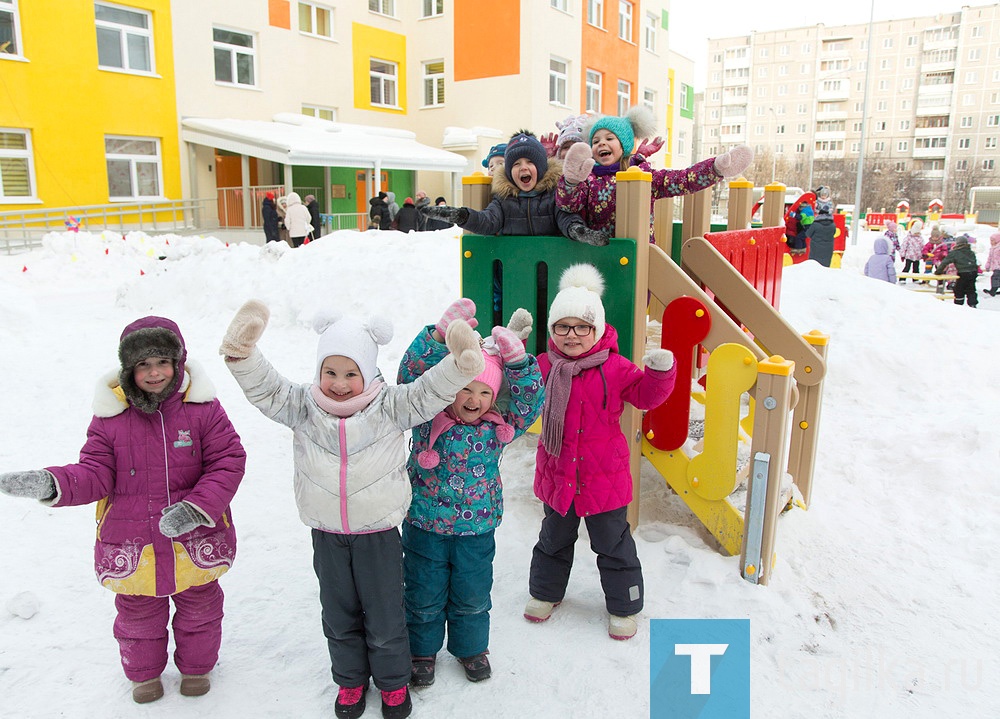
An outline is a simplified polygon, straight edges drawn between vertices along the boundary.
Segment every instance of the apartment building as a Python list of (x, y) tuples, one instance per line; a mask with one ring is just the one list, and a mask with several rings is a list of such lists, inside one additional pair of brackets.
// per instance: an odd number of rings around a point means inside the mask
[(540, 134), (556, 130), (555, 122), (582, 111), (619, 115), (634, 103), (649, 105), (667, 142), (660, 163), (691, 152), (693, 62), (670, 52), (667, 0), (295, 0), (99, 0), (65, 4), (54, 0), (0, 0), (0, 82), (15, 102), (0, 105), (0, 210), (211, 196), (229, 187), (244, 191), (271, 185), (315, 190), (324, 212), (359, 212), (378, 188), (394, 189), (399, 199), (420, 189), (458, 200), (461, 176), (478, 170), (487, 148), (523, 127)]
[[(907, 195), (913, 208), (924, 208), (931, 199), (943, 198), (946, 206), (960, 212), (971, 186), (1000, 184), (997, 147), (1000, 125), (1000, 3), (929, 16), (874, 22), (869, 44), (869, 24), (837, 26), (816, 25), (709, 41), (707, 84), (699, 110), (699, 156), (712, 155), (743, 141), (772, 162), (755, 164), (758, 185), (776, 179), (810, 188), (832, 175), (843, 178), (856, 171), (864, 128), (865, 190), (872, 175), (892, 178), (896, 192)], [(772, 169), (784, 174), (788, 177), (771, 178)], [(866, 77), (868, 82), (868, 108), (865, 104)]]

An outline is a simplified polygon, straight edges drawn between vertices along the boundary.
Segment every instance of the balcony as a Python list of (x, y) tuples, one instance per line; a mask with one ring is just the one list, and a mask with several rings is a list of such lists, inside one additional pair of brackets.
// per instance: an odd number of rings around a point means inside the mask
[(847, 135), (847, 131), (817, 131), (814, 136), (815, 141), (846, 141)]
[(935, 147), (933, 148), (914, 148), (911, 156), (915, 159), (934, 159), (947, 157), (948, 152), (948, 148), (944, 147)]

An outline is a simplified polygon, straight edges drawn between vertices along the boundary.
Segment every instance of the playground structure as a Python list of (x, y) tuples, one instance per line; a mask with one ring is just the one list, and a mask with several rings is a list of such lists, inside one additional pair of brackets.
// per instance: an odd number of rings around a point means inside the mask
[[(753, 184), (739, 179), (730, 184), (728, 231), (710, 233), (709, 192), (684, 197), (680, 242), (674, 241), (672, 199), (657, 201), (654, 214), (655, 245), (649, 242), (650, 174), (634, 168), (617, 174), (616, 236), (607, 247), (594, 247), (555, 237), (484, 237), (466, 234), (462, 240), (462, 292), (476, 303), (481, 326), (504, 323), (516, 307), (525, 307), (535, 316), (535, 330), (527, 342), (529, 352), (546, 352), (547, 311), (563, 269), (577, 262), (590, 262), (604, 274), (606, 320), (618, 329), (620, 352), (640, 365), (647, 346), (647, 297), (649, 318), (661, 321), (661, 346), (674, 352), (679, 378), (668, 401), (643, 417), (640, 411), (628, 408), (621, 421), (632, 448), (633, 501), (627, 512), (632, 527), (638, 526), (640, 462), (644, 455), (729, 555), (741, 554), (741, 573), (748, 581), (766, 585), (775, 564), (775, 541), (778, 515), (791, 504), (792, 488), (783, 486), (787, 471), (800, 494), (803, 509), (810, 504), (828, 336), (816, 331), (801, 337), (778, 313), (784, 253), (784, 186), (775, 182), (765, 190), (763, 229), (749, 229)], [(463, 178), (463, 205), (482, 210), (490, 201), (490, 178), (477, 174)], [(704, 405), (704, 436), (699, 443), (689, 437), (692, 402)], [(742, 512), (730, 499), (746, 473), (746, 502)], [(749, 441), (749, 461), (740, 467), (739, 448)], [(741, 412), (741, 396), (749, 392), (749, 413)]]

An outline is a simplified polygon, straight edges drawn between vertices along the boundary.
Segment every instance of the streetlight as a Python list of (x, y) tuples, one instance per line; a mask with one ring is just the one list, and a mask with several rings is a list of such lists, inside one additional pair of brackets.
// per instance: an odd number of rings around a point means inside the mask
[(776, 182), (776, 146), (777, 124), (777, 114), (775, 109), (772, 105), (767, 108), (773, 116), (774, 120), (772, 138), (772, 145), (771, 149), (772, 157), (772, 182)]
[(865, 71), (863, 109), (862, 115), (860, 149), (857, 168), (854, 210), (852, 215), (851, 244), (855, 246), (858, 242), (858, 235), (860, 220), (863, 170), (867, 135), (867, 117), (869, 113), (869, 97), (870, 75), (874, 41), (873, 31), (875, 0), (872, 0), (868, 30), (868, 49)]

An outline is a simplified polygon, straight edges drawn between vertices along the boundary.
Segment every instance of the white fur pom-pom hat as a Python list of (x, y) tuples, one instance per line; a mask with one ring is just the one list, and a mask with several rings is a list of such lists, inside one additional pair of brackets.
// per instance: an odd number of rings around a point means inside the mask
[(366, 320), (334, 314), (318, 314), (313, 322), (314, 328), (320, 335), (317, 351), (317, 358), (315, 382), (319, 383), (321, 366), (326, 358), (334, 355), (348, 357), (357, 364), (364, 380), (364, 388), (367, 389), (378, 374), (377, 362), (379, 345), (384, 345), (391, 341), (393, 334), (392, 324), (388, 319), (377, 316), (369, 316)]
[(548, 331), (552, 334), (554, 324), (560, 320), (575, 317), (583, 320), (596, 328), (595, 337), (599, 342), (605, 331), (605, 310), (601, 299), (605, 286), (602, 275), (592, 264), (575, 264), (567, 268), (560, 277), (559, 291), (552, 303), (548, 315)]

